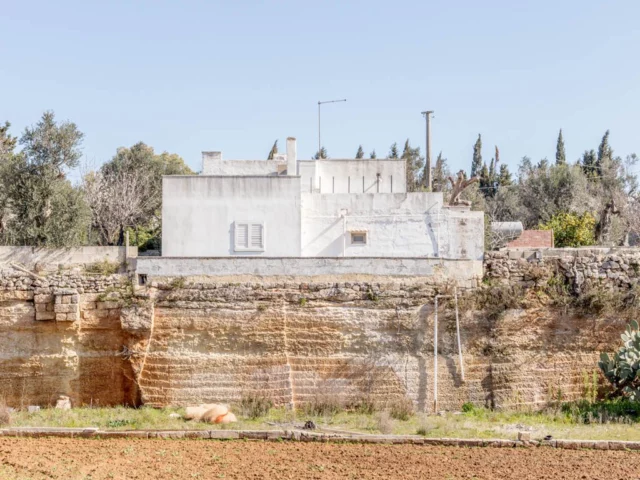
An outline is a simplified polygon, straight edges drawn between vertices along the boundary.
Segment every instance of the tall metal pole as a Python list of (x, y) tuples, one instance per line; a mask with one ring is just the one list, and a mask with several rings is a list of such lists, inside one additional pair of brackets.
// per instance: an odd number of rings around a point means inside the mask
[(321, 142), (321, 106), (322, 104), (331, 103), (346, 102), (348, 100), (346, 99), (338, 99), (340, 100), (322, 101), (318, 101), (318, 155), (319, 155), (322, 147)]
[(431, 116), (435, 111), (425, 111), (421, 113), (426, 117), (426, 152), (425, 179), (425, 186), (428, 192), (432, 190), (431, 158), (431, 133), (430, 124)]
[(320, 153), (321, 147), (321, 106), (322, 102), (318, 101), (318, 154)]

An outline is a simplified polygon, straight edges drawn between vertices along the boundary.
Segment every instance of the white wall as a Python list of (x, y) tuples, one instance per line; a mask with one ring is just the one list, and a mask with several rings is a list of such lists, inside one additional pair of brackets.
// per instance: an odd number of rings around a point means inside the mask
[[(438, 245), (436, 227), (442, 215), (442, 193), (354, 194), (335, 194), (327, 195), (302, 193), (302, 256), (357, 256), (433, 257), (438, 256)], [(352, 245), (350, 231), (367, 231), (367, 245)], [(344, 218), (340, 215), (346, 211)]]
[[(137, 260), (136, 273), (152, 277), (193, 276), (206, 276), (224, 278), (234, 282), (243, 281), (255, 281), (255, 275), (267, 277), (287, 276), (287, 281), (309, 277), (323, 278), (323, 281), (336, 283), (336, 275), (346, 276), (348, 281), (371, 280), (370, 276), (415, 277), (437, 277), (437, 283), (444, 283), (448, 280), (453, 280), (459, 287), (474, 288), (483, 275), (483, 265), (481, 260), (455, 260), (424, 258), (333, 258), (328, 260), (321, 258), (194, 258), (142, 257)], [(249, 276), (253, 279), (242, 279), (238, 276)]]
[[(484, 248), (484, 217), (482, 212), (474, 212), (464, 209), (443, 207), (442, 193), (366, 194), (341, 194), (327, 195), (302, 193), (302, 256), (343, 257), (433, 257), (482, 260)], [(351, 231), (367, 231), (367, 245), (351, 245)]]
[(203, 175), (220, 176), (241, 176), (246, 175), (250, 176), (271, 175), (278, 175), (279, 167), (285, 169), (287, 165), (286, 160), (222, 160), (203, 158)]
[[(395, 159), (326, 159), (328, 160), (300, 161), (298, 169), (302, 178), (301, 185), (304, 193), (310, 193), (310, 183), (312, 177), (314, 189), (324, 193), (401, 193), (406, 192), (405, 160)], [(312, 168), (309, 164), (313, 164)]]
[[(212, 257), (237, 255), (289, 257), (301, 255), (300, 224), (300, 178), (288, 176), (241, 177), (237, 176), (222, 177), (203, 176), (164, 176), (163, 181), (163, 201), (162, 256), (183, 257)], [(246, 222), (265, 223), (265, 252), (235, 252), (233, 246), (233, 222)]]

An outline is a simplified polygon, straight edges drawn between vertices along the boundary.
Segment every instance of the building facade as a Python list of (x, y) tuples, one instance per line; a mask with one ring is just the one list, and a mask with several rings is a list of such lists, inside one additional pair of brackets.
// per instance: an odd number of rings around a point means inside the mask
[(442, 193), (407, 192), (405, 162), (401, 159), (339, 159), (297, 160), (295, 139), (288, 138), (287, 153), (270, 160), (223, 160), (221, 152), (203, 152), (202, 174), (195, 176), (166, 176), (163, 180), (163, 257), (222, 257), (245, 256), (276, 257), (414, 257), (482, 260), (484, 247), (484, 218), (482, 212), (474, 212), (465, 207), (444, 207)]

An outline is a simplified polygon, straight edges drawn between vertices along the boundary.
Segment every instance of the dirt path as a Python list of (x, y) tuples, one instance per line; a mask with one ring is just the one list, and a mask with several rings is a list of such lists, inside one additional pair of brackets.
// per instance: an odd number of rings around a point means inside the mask
[(435, 447), (407, 445), (374, 445), (299, 443), (252, 441), (164, 440), (125, 440), (0, 438), (0, 480), (43, 479), (140, 479), (301, 479), (551, 479), (640, 479), (640, 452), (604, 451), (577, 451), (546, 448), (514, 449)]

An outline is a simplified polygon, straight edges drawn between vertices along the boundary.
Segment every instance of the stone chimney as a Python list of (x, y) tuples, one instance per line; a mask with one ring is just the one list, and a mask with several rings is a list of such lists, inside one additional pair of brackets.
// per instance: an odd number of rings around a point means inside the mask
[(286, 147), (287, 169), (287, 176), (294, 176), (298, 175), (297, 168), (297, 148), (296, 139), (293, 137), (288, 137)]
[(202, 151), (202, 174), (211, 174), (211, 169), (209, 166), (209, 164), (222, 161), (222, 152), (218, 151)]

